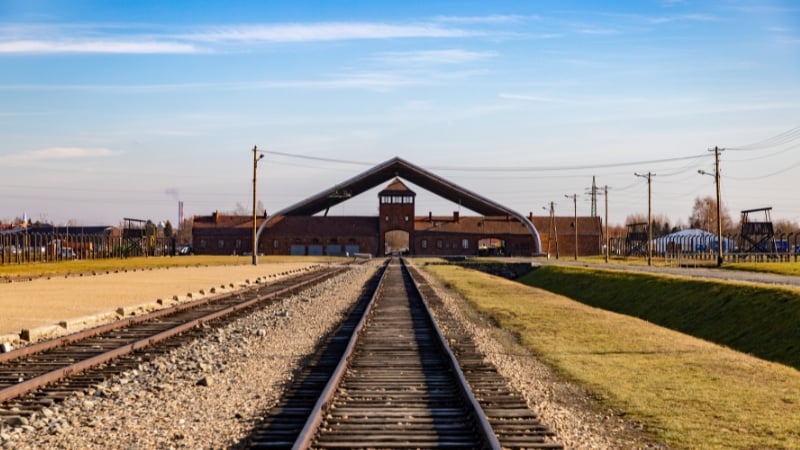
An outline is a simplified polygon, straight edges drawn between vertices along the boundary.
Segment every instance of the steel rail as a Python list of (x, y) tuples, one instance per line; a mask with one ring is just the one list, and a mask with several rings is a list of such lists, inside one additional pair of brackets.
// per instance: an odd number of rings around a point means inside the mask
[(309, 416), (291, 449), (298, 450), (309, 448), (315, 436), (316, 432), (323, 420), (324, 414), (334, 399), (337, 389), (345, 375), (359, 338), (365, 326), (368, 318), (376, 300), (381, 294), (386, 278), (388, 262), (383, 267), (383, 272), (376, 288), (368, 303), (351, 336), (341, 358), (319, 398), (310, 412)]
[(502, 447), (491, 424), (486, 414), (478, 401), (474, 395), (468, 381), (460, 367), (458, 360), (450, 347), (439, 326), (433, 318), (433, 314), (423, 293), (419, 286), (418, 282), (406, 266), (405, 260), (402, 259), (403, 269), (412, 281), (415, 290), (422, 300), (423, 306), (430, 320), (431, 325), (437, 335), (439, 344), (448, 357), (450, 365), (458, 380), (458, 386), (461, 391), (476, 414), (476, 418), (482, 433), (486, 439), (488, 444), (492, 450), (500, 450)]
[[(251, 299), (189, 321), (172, 328), (86, 359), (37, 376), (0, 390), (0, 403), (4, 402), (35, 390), (45, 385), (68, 377), (75, 374), (162, 341), (210, 321), (273, 298), (293, 292), (342, 272), (347, 269), (338, 269), (328, 271), (309, 279)], [(74, 343), (84, 338), (99, 335), (97, 328), (113, 330), (120, 326), (102, 326), (88, 331), (84, 337), (78, 338), (82, 333), (76, 333), (70, 336), (69, 343)], [(180, 305), (170, 312), (174, 313), (209, 303), (209, 299), (190, 304)], [(144, 315), (138, 319), (162, 317), (169, 314), (158, 311), (152, 315)], [(136, 320), (136, 324), (146, 320)], [(54, 345), (46, 348), (54, 348), (59, 346)]]
[[(310, 448), (316, 437), (317, 430), (322, 423), (324, 416), (333, 402), (339, 387), (347, 371), (371, 311), (382, 291), (388, 270), (383, 273), (378, 287), (372, 297), (349, 341), (345, 351), (336, 368), (311, 412), (297, 439), (292, 446), (292, 450), (302, 450)], [(500, 450), (502, 447), (489, 422), (488, 418), (473, 394), (453, 352), (451, 351), (443, 334), (436, 324), (430, 309), (415, 280), (407, 269), (405, 261), (401, 259), (401, 271), (411, 279), (413, 288), (422, 301), (426, 321), (430, 325), (437, 345), (446, 355), (446, 363), (455, 375), (459, 390), (462, 394), (473, 412), (478, 426), (478, 431), (488, 448), (495, 450)]]

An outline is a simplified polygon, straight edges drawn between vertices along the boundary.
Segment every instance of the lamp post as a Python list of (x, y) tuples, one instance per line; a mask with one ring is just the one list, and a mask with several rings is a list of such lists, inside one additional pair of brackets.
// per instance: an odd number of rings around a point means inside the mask
[(652, 194), (651, 190), (652, 176), (655, 176), (655, 174), (649, 172), (645, 174), (634, 173), (635, 176), (645, 178), (647, 179), (648, 187), (648, 221), (647, 225), (648, 233), (647, 252), (647, 256), (648, 266), (652, 266), (652, 215), (651, 202)]
[[(558, 236), (557, 227), (555, 219), (555, 212), (554, 207), (555, 203), (551, 201), (549, 206), (550, 222), (550, 234), (548, 238), (548, 260), (550, 256), (550, 243), (554, 238), (555, 244), (555, 253), (556, 259), (559, 259), (559, 255)], [(541, 209), (547, 210), (546, 206)]]
[(257, 202), (256, 198), (257, 186), (257, 169), (258, 161), (264, 157), (264, 153), (258, 153), (257, 146), (253, 146), (253, 153), (253, 207), (252, 212), (253, 212), (252, 235), (252, 265), (258, 265), (257, 252), (257, 243), (256, 239), (257, 233), (257, 213), (256, 208)]
[(702, 170), (698, 170), (698, 173), (704, 175), (711, 175), (715, 177), (716, 193), (716, 205), (717, 227), (718, 246), (717, 253), (717, 266), (719, 267), (723, 264), (722, 235), (721, 212), (721, 198), (719, 156), (719, 152), (725, 149), (721, 149), (715, 146), (715, 148), (708, 151), (714, 151), (715, 155), (715, 174), (708, 173)]
[(574, 259), (577, 260), (578, 258), (578, 234), (577, 211), (577, 194), (568, 195), (564, 194), (566, 198), (572, 198), (574, 205), (574, 222), (575, 238)]

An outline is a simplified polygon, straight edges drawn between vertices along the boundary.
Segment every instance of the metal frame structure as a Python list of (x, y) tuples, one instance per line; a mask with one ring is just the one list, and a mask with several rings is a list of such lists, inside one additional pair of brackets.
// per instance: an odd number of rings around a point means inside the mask
[(446, 180), (428, 171), (399, 158), (395, 157), (330, 188), (275, 213), (260, 225), (256, 237), (256, 243), (266, 227), (274, 220), (283, 216), (309, 216), (324, 211), (350, 198), (358, 195), (378, 185), (396, 177), (405, 179), (439, 196), (485, 216), (509, 216), (521, 222), (530, 232), (535, 242), (536, 254), (541, 254), (541, 242), (539, 234), (532, 222), (525, 216), (504, 206)]
[[(774, 230), (770, 215), (771, 207), (761, 208), (741, 211), (741, 224), (739, 248), (740, 252), (749, 253), (776, 253), (777, 249), (774, 237)], [(750, 220), (750, 215), (754, 213), (760, 213), (763, 212), (765, 220), (760, 222)]]

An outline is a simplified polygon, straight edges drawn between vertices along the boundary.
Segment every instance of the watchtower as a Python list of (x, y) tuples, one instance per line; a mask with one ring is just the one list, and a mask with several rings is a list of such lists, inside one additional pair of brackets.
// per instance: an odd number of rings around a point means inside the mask
[[(741, 226), (739, 242), (739, 250), (745, 253), (776, 253), (777, 249), (774, 237), (774, 230), (770, 215), (771, 207), (741, 211)], [(755, 221), (749, 216), (763, 212), (764, 221)]]
[(385, 253), (408, 251), (411, 247), (409, 242), (413, 242), (415, 207), (415, 199), (416, 193), (409, 189), (399, 178), (395, 178), (386, 188), (379, 192), (379, 218), (380, 248), (383, 248)]
[(627, 225), (627, 232), (625, 241), (626, 247), (626, 256), (637, 255), (643, 255), (647, 254), (648, 230), (648, 223), (633, 223)]

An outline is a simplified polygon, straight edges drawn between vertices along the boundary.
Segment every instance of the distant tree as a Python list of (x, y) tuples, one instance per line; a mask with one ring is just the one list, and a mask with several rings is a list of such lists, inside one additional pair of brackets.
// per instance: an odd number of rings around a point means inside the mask
[(157, 228), (155, 224), (150, 220), (147, 220), (145, 224), (145, 235), (148, 236), (156, 236), (157, 234)]
[[(652, 235), (654, 238), (668, 234), (675, 230), (675, 228), (670, 226), (668, 218), (662, 214), (657, 214), (652, 216), (652, 221), (651, 225), (652, 231)], [(647, 223), (647, 215), (638, 213), (630, 215), (626, 218), (626, 227), (629, 225), (639, 223)]]
[(171, 223), (168, 219), (164, 225), (163, 233), (164, 231), (164, 237), (169, 238), (173, 237), (174, 231)]
[[(696, 196), (692, 212), (688, 220), (691, 228), (701, 229), (713, 233), (717, 233), (717, 204), (715, 199), (710, 196), (701, 198)], [(734, 234), (737, 230), (727, 210), (723, 205), (721, 212), (721, 218), (723, 234)]]
[(800, 232), (800, 225), (795, 221), (784, 219), (773, 221), (773, 227), (775, 235), (779, 235), (791, 233), (795, 233)]
[[(235, 209), (231, 211), (221, 213), (225, 215), (244, 216), (251, 216), (253, 213), (251, 206), (247, 207), (241, 203), (237, 201)], [(263, 203), (259, 200), (256, 205), (256, 212), (258, 216), (262, 215), (265, 210)]]
[(187, 218), (183, 220), (183, 221), (177, 233), (177, 238), (179, 243), (183, 244), (187, 244), (192, 242), (192, 238), (193, 218)]

